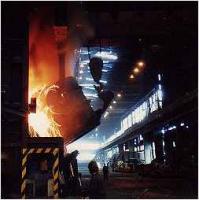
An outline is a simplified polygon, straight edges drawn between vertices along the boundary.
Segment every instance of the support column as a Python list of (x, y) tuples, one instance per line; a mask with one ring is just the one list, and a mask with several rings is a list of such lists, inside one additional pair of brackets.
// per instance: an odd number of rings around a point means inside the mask
[(146, 133), (144, 136), (144, 148), (145, 162), (146, 164), (150, 164), (153, 159), (152, 150), (152, 134), (150, 133)]

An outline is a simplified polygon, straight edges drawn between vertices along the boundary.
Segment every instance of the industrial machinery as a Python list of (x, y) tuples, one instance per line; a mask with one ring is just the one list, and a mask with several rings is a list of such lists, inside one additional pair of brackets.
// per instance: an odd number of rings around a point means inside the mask
[[(16, 5), (14, 7), (9, 5), (4, 9), (3, 16), (4, 23), (6, 23), (3, 35), (4, 40), (3, 47), (3, 73), (4, 77), (2, 87), (2, 194), (3, 198), (60, 198), (60, 178), (61, 166), (64, 150), (64, 145), (68, 144), (82, 136), (100, 124), (100, 118), (112, 100), (113, 98), (113, 92), (102, 90), (103, 85), (98, 83), (101, 77), (103, 62), (102, 60), (98, 58), (92, 58), (89, 65), (93, 79), (97, 82), (96, 88), (98, 95), (104, 102), (104, 106), (100, 109), (95, 111), (91, 108), (90, 103), (83, 94), (74, 77), (66, 72), (71, 67), (65, 64), (72, 56), (67, 53), (68, 49), (73, 52), (74, 49), (69, 48), (67, 40), (68, 32), (68, 26), (56, 26), (53, 33), (53, 25), (47, 23), (51, 20), (46, 16), (51, 16), (49, 10), (34, 10), (31, 16), (35, 15), (37, 19), (27, 21), (31, 9), (26, 7), (21, 9), (26, 10), (20, 15), (17, 10), (20, 7)], [(10, 31), (20, 24), (20, 28)], [(55, 35), (53, 40), (52, 33)], [(48, 18), (48, 22), (44, 19)]]

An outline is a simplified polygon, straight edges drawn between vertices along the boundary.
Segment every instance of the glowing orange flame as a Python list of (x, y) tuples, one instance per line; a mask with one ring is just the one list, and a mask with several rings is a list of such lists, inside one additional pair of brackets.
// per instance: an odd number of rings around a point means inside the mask
[(46, 101), (46, 97), (49, 91), (53, 91), (54, 89), (58, 87), (59, 86), (53, 85), (48, 87), (45, 86), (36, 92), (35, 93), (33, 96), (35, 96), (37, 99), (37, 108), (36, 113), (30, 113), (28, 117), (29, 123), (29, 132), (32, 137), (38, 137), (36, 136), (45, 137), (61, 137), (60, 131), (59, 129), (60, 125), (54, 120), (53, 115), (54, 114), (51, 108), (47, 105)]
[(29, 127), (29, 132), (30, 136), (35, 137), (39, 136), (42, 137), (56, 137), (61, 136), (59, 128), (60, 126), (53, 118), (53, 113), (51, 108), (47, 105), (46, 98), (48, 92), (59, 86), (51, 85), (58, 80), (58, 56), (57, 52), (56, 43), (52, 26), (54, 22), (49, 18), (51, 10), (47, 9), (42, 9), (42, 12), (34, 12), (30, 21), (29, 44), (29, 102), (32, 97), (36, 97), (37, 101), (36, 113), (30, 113), (28, 117)]
[[(73, 64), (75, 61), (74, 53), (76, 48), (78, 48), (78, 40), (67, 35), (67, 41), (65, 45), (61, 50), (57, 47), (61, 46), (57, 44), (55, 34), (53, 27), (54, 26), (52, 17), (53, 15), (52, 9), (44, 8), (35, 10), (30, 21), (29, 44), (29, 102), (31, 97), (36, 97), (37, 104), (36, 113), (30, 113), (28, 119), (30, 136), (35, 137), (58, 137), (60, 136), (64, 138), (65, 142), (69, 142), (78, 137), (92, 128), (95, 127), (97, 117), (90, 106), (82, 91), (73, 77), (74, 73)], [(61, 65), (59, 65), (60, 58), (59, 56), (63, 53), (66, 61), (64, 65), (65, 71), (63, 80), (59, 75), (59, 70)]]

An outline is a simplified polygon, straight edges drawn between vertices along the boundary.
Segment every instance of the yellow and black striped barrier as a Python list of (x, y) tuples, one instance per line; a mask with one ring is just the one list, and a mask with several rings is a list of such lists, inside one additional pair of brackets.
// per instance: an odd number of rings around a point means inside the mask
[(58, 198), (59, 197), (58, 193), (59, 185), (59, 148), (23, 148), (22, 151), (22, 178), (21, 189), (21, 193), (22, 199), (25, 199), (26, 197), (26, 183), (27, 161), (28, 155), (35, 153), (41, 154), (40, 153), (52, 154), (54, 158), (53, 167), (52, 166), (53, 182), (53, 190), (54, 198)]

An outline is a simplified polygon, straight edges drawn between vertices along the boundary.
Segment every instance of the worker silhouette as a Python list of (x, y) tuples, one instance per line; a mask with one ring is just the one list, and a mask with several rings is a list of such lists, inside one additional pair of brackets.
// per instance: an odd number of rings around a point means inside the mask
[(80, 183), (78, 168), (77, 157), (79, 153), (77, 150), (76, 150), (71, 153), (66, 154), (64, 158), (63, 157), (63, 162), (62, 167), (65, 183), (65, 187), (63, 187), (63, 195), (64, 197), (69, 196), (79, 196), (81, 192), (81, 181)]
[(104, 185), (103, 180), (99, 173), (99, 169), (97, 165), (96, 161), (92, 161), (88, 164), (88, 168), (91, 175), (91, 178), (89, 183), (88, 194), (90, 199), (101, 199), (105, 198), (106, 194)]
[(104, 163), (103, 170), (104, 181), (108, 181), (109, 177), (109, 170), (108, 163), (106, 166)]

